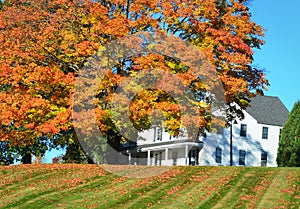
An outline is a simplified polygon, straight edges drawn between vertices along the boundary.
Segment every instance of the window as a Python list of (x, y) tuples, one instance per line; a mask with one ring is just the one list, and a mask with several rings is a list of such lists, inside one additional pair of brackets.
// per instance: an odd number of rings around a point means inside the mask
[(222, 163), (222, 149), (218, 147), (216, 147), (216, 156), (215, 157), (216, 163)]
[(241, 136), (246, 137), (247, 133), (247, 125), (245, 124), (241, 124), (240, 135)]
[(268, 127), (263, 127), (262, 132), (262, 139), (268, 139)]
[(162, 139), (162, 131), (161, 127), (156, 127), (156, 133), (155, 140), (161, 141)]
[(279, 138), (280, 140), (281, 138), (282, 129), (280, 127)]
[(246, 153), (246, 151), (244, 150), (239, 150), (239, 165), (245, 165)]
[(267, 153), (266, 152), (262, 152), (261, 155), (261, 166), (267, 166)]

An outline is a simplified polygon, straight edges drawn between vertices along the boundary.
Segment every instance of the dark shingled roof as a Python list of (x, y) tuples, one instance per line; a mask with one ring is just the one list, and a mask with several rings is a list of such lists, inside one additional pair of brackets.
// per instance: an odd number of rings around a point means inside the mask
[(288, 110), (278, 97), (268, 96), (257, 96), (253, 98), (251, 98), (250, 107), (249, 107), (245, 110), (259, 122), (257, 123), (272, 125), (279, 126), (283, 126), (287, 119), (289, 112)]

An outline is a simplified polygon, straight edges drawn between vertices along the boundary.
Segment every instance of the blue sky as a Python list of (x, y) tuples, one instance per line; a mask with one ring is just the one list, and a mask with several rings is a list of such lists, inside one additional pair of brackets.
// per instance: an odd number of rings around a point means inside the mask
[[(274, 0), (254, 0), (249, 4), (252, 15), (252, 20), (261, 25), (266, 29), (265, 39), (266, 43), (260, 50), (255, 51), (254, 59), (255, 64), (266, 70), (267, 77), (271, 85), (264, 95), (274, 96), (278, 96), (290, 111), (291, 110), (295, 102), (300, 99), (300, 37), (300, 14), (299, 10), (300, 6), (300, 0), (288, 0), (284, 1)], [(45, 162), (50, 163), (52, 158), (56, 156), (64, 153), (64, 150), (48, 152), (45, 159)]]
[(254, 0), (249, 4), (252, 15), (252, 20), (261, 25), (266, 29), (265, 39), (266, 43), (261, 50), (256, 51), (254, 58), (255, 64), (257, 64), (261, 67), (265, 68), (268, 79), (271, 85), (264, 95), (274, 96), (278, 96), (290, 111), (291, 110), (295, 102), (300, 99), (300, 40), (300, 11), (299, 13), (300, 4), (300, 0), (288, 0), (284, 1), (274, 0)]

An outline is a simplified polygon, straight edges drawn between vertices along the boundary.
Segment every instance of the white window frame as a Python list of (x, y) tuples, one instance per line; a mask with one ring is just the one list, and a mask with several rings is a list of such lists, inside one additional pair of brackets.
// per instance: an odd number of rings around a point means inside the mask
[(216, 163), (222, 163), (222, 149), (220, 147), (216, 147), (215, 159)]
[(239, 165), (241, 165), (245, 166), (246, 164), (246, 150), (239, 150)]
[[(240, 136), (245, 137), (247, 136), (247, 124), (241, 124), (240, 131)], [(245, 130), (242, 128), (245, 127)]]
[(266, 165), (267, 167), (267, 163), (268, 159), (267, 161), (268, 157), (268, 153), (266, 152), (262, 152), (261, 155), (261, 166), (265, 167)]
[(269, 132), (269, 128), (265, 126), (263, 126), (262, 129), (262, 139), (268, 139)]
[(154, 141), (162, 141), (162, 131), (163, 131), (161, 126), (156, 126), (155, 128)]

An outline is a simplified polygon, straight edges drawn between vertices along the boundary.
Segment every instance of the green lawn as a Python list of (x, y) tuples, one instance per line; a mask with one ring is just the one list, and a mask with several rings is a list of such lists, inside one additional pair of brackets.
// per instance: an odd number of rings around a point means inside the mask
[[(244, 167), (173, 167), (156, 176), (144, 178), (128, 178), (109, 173), (99, 166), (95, 165), (51, 164), (47, 165), (24, 165), (4, 167), (0, 167), (0, 208), (131, 208), (135, 209), (146, 208), (211, 208), (300, 208), (300, 168), (266, 168)], [(138, 177), (139, 172), (146, 173), (158, 171), (164, 167), (131, 167)], [(127, 166), (114, 166), (117, 170), (126, 172)]]

